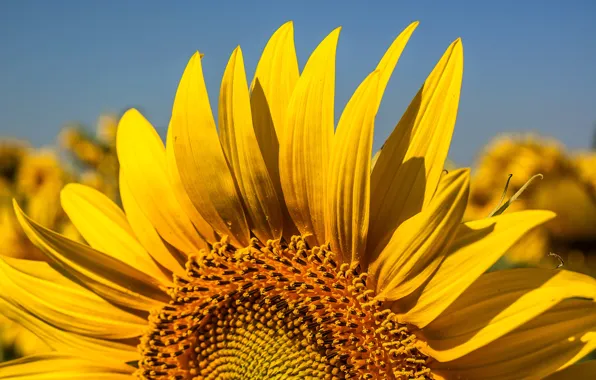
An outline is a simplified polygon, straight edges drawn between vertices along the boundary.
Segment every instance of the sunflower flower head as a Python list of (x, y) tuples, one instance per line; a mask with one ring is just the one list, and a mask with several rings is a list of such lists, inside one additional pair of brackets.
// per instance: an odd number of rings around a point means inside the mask
[(0, 177), (5, 187), (14, 182), (17, 174), (18, 169), (20, 166), (23, 158), (26, 154), (28, 147), (26, 143), (16, 140), (6, 140), (0, 140)]
[(498, 138), (486, 148), (480, 156), (476, 172), (472, 178), (470, 198), (465, 217), (470, 220), (487, 216), (499, 201), (502, 195), (502, 187), (510, 174), (509, 191), (513, 193), (520, 190), (528, 178), (539, 173), (543, 175), (543, 179), (526, 187), (523, 194), (511, 206), (511, 210), (542, 209), (555, 211), (557, 217), (531, 232), (510, 250), (506, 256), (511, 263), (538, 263), (551, 266), (555, 262), (549, 252), (562, 256), (568, 267), (588, 273), (592, 271), (583, 256), (596, 248), (596, 191), (591, 179), (590, 155), (570, 155), (558, 141), (533, 135), (517, 136), (511, 135)]
[[(85, 179), (59, 159), (57, 152), (51, 148), (34, 149), (23, 143), (11, 140), (1, 140), (0, 148), (0, 254), (6, 257), (39, 261), (47, 261), (47, 256), (28, 239), (17, 219), (11, 200), (16, 199), (32, 220), (46, 228), (50, 228), (76, 241), (82, 241), (80, 235), (69, 220), (60, 205), (60, 193), (63, 187), (74, 179)], [(48, 346), (38, 337), (22, 326), (23, 318), (15, 317), (15, 322), (2, 317), (0, 321), (0, 351), (7, 352), (7, 356), (19, 356), (37, 353), (49, 350)], [(0, 303), (0, 314), (8, 313), (7, 307)]]
[(28, 215), (44, 226), (60, 230), (59, 226), (66, 217), (58, 202), (60, 190), (67, 183), (69, 176), (53, 151), (46, 149), (35, 150), (27, 147), (23, 144), (12, 144), (8, 141), (2, 141), (4, 152), (14, 152), (2, 158), (4, 163), (2, 177), (4, 185), (0, 205), (0, 252), (4, 255), (15, 257), (37, 259), (44, 257), (25, 235), (16, 218), (12, 205), (12, 198), (16, 199), (26, 208)]
[(115, 146), (117, 131), (118, 122), (119, 120), (117, 116), (113, 114), (104, 114), (99, 117), (97, 125), (96, 135), (98, 140), (105, 144), (109, 146)]
[[(26, 236), (16, 218), (11, 200), (15, 197), (25, 207), (29, 215), (42, 225), (62, 231), (61, 225), (65, 220), (66, 216), (59, 205), (59, 194), (61, 187), (65, 185), (64, 171), (50, 150), (34, 150), (23, 143), (3, 139), (0, 143), (0, 179), (2, 186), (0, 197), (0, 252), (3, 256), (34, 260), (44, 260), (45, 256)], [(0, 320), (0, 355), (15, 356), (33, 354), (49, 350), (46, 344), (31, 332), (25, 329), (17, 323), (1, 315)], [(4, 314), (6, 310), (0, 302), (0, 314)]]
[(596, 192), (596, 152), (581, 152), (574, 155), (572, 159), (578, 167), (582, 177), (589, 183), (590, 183), (595, 194)]
[(117, 159), (115, 142), (118, 120), (114, 114), (102, 114), (98, 119), (95, 136), (89, 134), (83, 126), (78, 124), (70, 124), (64, 127), (60, 133), (58, 140), (60, 146), (82, 174), (77, 181), (92, 187), (107, 195), (112, 199), (119, 199), (118, 180), (119, 164)]
[[(324, 379), (495, 378), (543, 377), (572, 365), (594, 348), (596, 282), (592, 278), (564, 271), (529, 269), (484, 274), (505, 251), (528, 231), (554, 217), (548, 210), (509, 213), (462, 224), (469, 192), (469, 170), (443, 171), (456, 117), (463, 70), (463, 47), (459, 39), (448, 47), (389, 138), (371, 170), (374, 121), (388, 80), (417, 22), (405, 29), (354, 93), (334, 127), (335, 53), (340, 29), (333, 30), (316, 48), (300, 73), (295, 52), (291, 22), (276, 31), (264, 49), (251, 84), (247, 81), (241, 48), (234, 49), (221, 81), (217, 129), (202, 73), (201, 54), (193, 54), (178, 86), (165, 145), (148, 121), (135, 109), (127, 111), (119, 122), (116, 144), (120, 165), (120, 190), (124, 211), (93, 188), (68, 184), (61, 193), (61, 205), (90, 246), (78, 244), (38, 225), (15, 205), (20, 222), (33, 242), (58, 266), (12, 259), (0, 260), (4, 301), (56, 350), (54, 354), (30, 358), (0, 366), (8, 374), (26, 376), (42, 366), (58, 378), (69, 371), (116, 378), (171, 379)], [(41, 308), (31, 293), (40, 286), (48, 287), (48, 302)], [(54, 312), (71, 308), (76, 317)]]

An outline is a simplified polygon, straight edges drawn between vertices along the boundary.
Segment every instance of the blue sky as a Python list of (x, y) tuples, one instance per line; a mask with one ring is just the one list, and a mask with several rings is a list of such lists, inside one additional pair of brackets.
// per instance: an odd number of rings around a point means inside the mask
[(458, 163), (470, 164), (478, 150), (497, 133), (507, 131), (537, 131), (558, 138), (570, 148), (587, 148), (591, 143), (596, 114), (596, 2), (588, 0), (560, 1), (550, 0), (502, 1), (363, 1), (144, 1), (136, 0), (76, 1), (9, 0), (0, 2), (0, 136), (24, 138), (38, 145), (51, 143), (62, 125), (70, 121), (80, 121), (92, 126), (100, 113), (138, 106), (163, 134), (170, 115), (172, 101), (178, 81), (188, 59), (196, 49), (205, 53), (204, 66), (207, 84), (215, 108), (221, 77), (229, 55), (238, 44), (242, 47), (249, 77), (253, 74), (260, 53), (271, 33), (287, 20), (294, 20), (296, 45), (301, 67), (319, 41), (336, 26), (343, 26), (337, 56), (336, 113), (341, 110), (358, 84), (374, 67), (395, 36), (413, 20), (421, 22), (404, 53), (386, 92), (376, 123), (375, 147), (379, 147), (393, 128), (410, 100), (451, 41), (462, 36), (465, 54), (464, 80), (459, 115), (450, 155)]

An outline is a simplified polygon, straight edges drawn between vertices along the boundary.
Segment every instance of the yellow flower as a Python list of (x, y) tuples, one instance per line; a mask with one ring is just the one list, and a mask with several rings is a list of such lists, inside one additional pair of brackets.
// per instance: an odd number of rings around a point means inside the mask
[[(6, 356), (15, 356), (19, 357), (29, 355), (37, 354), (51, 351), (51, 349), (37, 336), (17, 323), (0, 314), (0, 339), (5, 349), (0, 349), (0, 363), (4, 351), (8, 351)], [(5, 312), (3, 311), (0, 304), (0, 311)]]
[(59, 134), (57, 139), (59, 146), (66, 149), (71, 150), (80, 142), (83, 137), (81, 132), (78, 126), (71, 124), (69, 124), (62, 128)]
[(66, 174), (62, 167), (56, 154), (51, 149), (41, 149), (31, 152), (24, 157), (18, 171), (18, 175), (16, 181), (16, 191), (27, 196), (34, 196), (43, 189), (51, 187), (58, 187), (63, 186)]
[[(65, 184), (62, 170), (54, 156), (46, 150), (34, 151), (28, 148), (26, 144), (3, 139), (0, 143), (0, 165), (1, 169), (0, 178), (2, 188), (0, 198), (0, 254), (11, 257), (33, 260), (43, 260), (45, 257), (41, 251), (31, 243), (17, 221), (11, 201), (14, 196), (26, 205), (28, 213), (38, 222), (45, 226), (57, 228), (56, 220), (66, 217), (59, 206), (59, 190)], [(0, 315), (0, 356), (8, 350), (19, 356), (33, 354), (50, 350), (43, 341), (16, 323)], [(0, 304), (0, 314), (4, 314), (4, 309)]]
[(572, 158), (575, 163), (578, 167), (581, 175), (587, 182), (591, 184), (595, 194), (596, 192), (596, 174), (596, 152), (583, 152), (576, 155)]
[(26, 154), (28, 150), (28, 147), (26, 143), (17, 140), (7, 139), (0, 139), (0, 180), (2, 181), (3, 191), (10, 183), (14, 181), (17, 174), (17, 169), (21, 164), (23, 158)]
[(96, 132), (98, 140), (110, 146), (115, 146), (116, 138), (117, 131), (118, 119), (115, 115), (111, 114), (105, 114), (100, 116), (97, 127), (97, 132)]
[(106, 114), (100, 116), (96, 130), (97, 137), (89, 136), (81, 126), (67, 125), (61, 132), (58, 140), (60, 145), (74, 162), (77, 168), (82, 169), (82, 173), (77, 182), (83, 183), (95, 188), (107, 195), (112, 199), (118, 199), (118, 185), (117, 183), (119, 168), (116, 152), (115, 141), (118, 119), (113, 115)]
[(335, 56), (339, 28), (328, 35), (312, 54), (299, 76), (291, 22), (278, 29), (265, 48), (249, 91), (240, 47), (233, 52), (223, 77), (219, 101), (219, 133), (213, 120), (198, 53), (191, 58), (178, 88), (165, 147), (150, 123), (136, 110), (129, 110), (119, 122), (117, 148), (121, 166), (120, 186), (124, 212), (97, 191), (81, 185), (67, 185), (62, 193), (62, 206), (91, 247), (75, 243), (35, 223), (17, 207), (18, 216), (28, 235), (56, 265), (6, 258), (0, 261), (2, 300), (57, 352), (0, 366), (0, 375), (33, 378), (98, 378), (199, 379), (287, 379), (540, 378), (570, 366), (596, 346), (596, 280), (568, 271), (529, 269), (484, 273), (524, 233), (552, 218), (552, 212), (527, 210), (461, 224), (470, 186), (468, 169), (442, 174), (456, 117), (463, 69), (463, 49), (459, 38), (448, 48), (390, 136), (371, 173), (373, 120), (394, 67), (417, 22), (400, 34), (375, 69), (356, 90), (333, 131)]
[(25, 258), (34, 260), (43, 259), (44, 255), (37, 249), (25, 235), (17, 221), (13, 209), (7, 204), (3, 204), (0, 208), (0, 254), (7, 256), (19, 258)]
[[(0, 182), (2, 187), (0, 197), (0, 253), (5, 256), (22, 259), (33, 260), (45, 260), (46, 256), (28, 239), (16, 218), (12, 204), (11, 199), (15, 198), (26, 208), (28, 215), (38, 223), (46, 227), (65, 233), (71, 226), (59, 204), (59, 197), (60, 191), (67, 181), (66, 172), (54, 153), (48, 149), (36, 150), (29, 148), (26, 144), (9, 140), (1, 140), (0, 145), (0, 161), (1, 171)], [(16, 323), (0, 316), (0, 354), (8, 352), (17, 356), (33, 354), (49, 350), (46, 344), (33, 334)], [(80, 235), (71, 233), (70, 237), (80, 239)], [(7, 311), (0, 304), (0, 315)]]
[(552, 256), (548, 256), (551, 252), (562, 256), (566, 268), (596, 274), (596, 265), (592, 265), (591, 260), (577, 260), (577, 248), (581, 246), (585, 254), (596, 254), (596, 195), (593, 179), (590, 155), (579, 155), (574, 157), (567, 153), (562, 145), (554, 140), (531, 135), (520, 136), (512, 135), (498, 138), (488, 146), (480, 157), (477, 169), (472, 178), (470, 200), (465, 216), (467, 220), (479, 219), (488, 215), (500, 201), (508, 174), (512, 175), (509, 185), (510, 192), (517, 192), (531, 176), (540, 173), (545, 177), (541, 180), (528, 186), (521, 197), (511, 205), (510, 210), (541, 209), (554, 211), (558, 216), (543, 226), (538, 227), (509, 250), (506, 258), (513, 263), (538, 263), (551, 267), (559, 262)]

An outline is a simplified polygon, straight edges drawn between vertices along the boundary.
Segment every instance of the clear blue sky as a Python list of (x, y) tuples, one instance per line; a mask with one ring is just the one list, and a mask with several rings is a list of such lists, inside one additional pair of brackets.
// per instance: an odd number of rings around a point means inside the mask
[(459, 115), (450, 155), (457, 162), (469, 164), (482, 145), (499, 132), (513, 130), (535, 130), (558, 138), (571, 148), (587, 148), (591, 142), (596, 111), (596, 1), (587, 0), (415, 1), (186, 1), (60, 1), (0, 0), (0, 136), (25, 138), (37, 145), (51, 143), (64, 123), (73, 120), (93, 125), (101, 112), (138, 106), (162, 133), (170, 115), (172, 101), (178, 81), (188, 59), (196, 49), (205, 53), (204, 68), (213, 106), (215, 106), (222, 74), (230, 52), (239, 44), (243, 49), (249, 78), (253, 72), (261, 50), (272, 32), (286, 20), (294, 20), (296, 44), (301, 68), (317, 43), (336, 26), (343, 26), (338, 50), (336, 108), (340, 110), (358, 84), (375, 65), (395, 36), (413, 20), (421, 22), (402, 57), (387, 91), (376, 124), (375, 146), (379, 147), (399, 119), (405, 107), (450, 42), (462, 36), (465, 54), (464, 81)]

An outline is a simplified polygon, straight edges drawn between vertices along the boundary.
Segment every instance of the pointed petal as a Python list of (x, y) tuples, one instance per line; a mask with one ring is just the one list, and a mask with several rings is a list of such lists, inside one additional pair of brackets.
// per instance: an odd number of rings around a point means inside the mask
[(163, 267), (179, 276), (185, 276), (186, 272), (184, 267), (187, 257), (172, 247), (168, 247), (153, 226), (133, 196), (128, 184), (125, 179), (124, 171), (121, 167), (119, 185), (120, 195), (127, 219), (138, 240), (152, 257), (156, 261)]
[(506, 380), (544, 378), (560, 368), (573, 364), (596, 348), (596, 304), (592, 301), (572, 299), (563, 301), (519, 328), (479, 349), (459, 359), (444, 363), (431, 363), (432, 370), (447, 378), (474, 378)]
[(381, 150), (379, 150), (373, 155), (371, 163), (371, 173), (373, 169), (374, 171), (374, 167), (378, 159), (378, 157), (380, 154)]
[(133, 374), (136, 368), (123, 364), (108, 360), (95, 360), (82, 358), (74, 355), (70, 355), (62, 353), (47, 353), (45, 354), (30, 356), (7, 362), (0, 363), (0, 379), (21, 380), (124, 380), (130, 380), (134, 379)]
[(408, 108), (393, 132), (385, 143), (372, 172), (371, 181), (371, 207), (368, 249), (372, 255), (378, 254), (389, 239), (396, 228), (405, 220), (420, 212), (424, 205), (428, 205), (437, 187), (447, 154), (455, 122), (462, 79), (463, 63), (463, 52), (461, 41), (457, 40), (451, 45), (429, 76), (425, 83)]
[(294, 32), (292, 22), (287, 22), (274, 33), (266, 45), (257, 66), (251, 88), (251, 96), (250, 100), (253, 125), (257, 141), (279, 201), (284, 226), (283, 231), (286, 236), (296, 235), (298, 232), (289, 214), (283, 195), (280, 178), (279, 167), (279, 142), (283, 133), (283, 126), (289, 101), (299, 77), (298, 63), (294, 43)]
[(394, 311), (398, 312), (400, 322), (413, 324), (421, 328), (426, 326), (447, 308), (452, 303), (478, 278), (485, 272), (521, 238), (529, 231), (551, 219), (555, 216), (553, 212), (533, 210), (507, 214), (466, 223), (459, 226), (452, 243), (449, 247), (446, 257), (430, 280), (421, 288), (421, 292), (398, 303), (394, 306)]
[(170, 298), (160, 289), (156, 280), (144, 273), (112, 257), (95, 250), (87, 246), (68, 239), (39, 225), (26, 216), (14, 201), (15, 212), (23, 229), (31, 241), (50, 258), (60, 265), (59, 269), (80, 281), (102, 297), (116, 303), (133, 309), (146, 310), (163, 305)]
[(289, 101), (299, 77), (298, 62), (295, 49), (293, 23), (288, 21), (278, 29), (272, 36), (265, 47), (257, 66), (251, 87), (252, 95), (251, 99), (252, 113), (252, 118), (256, 135), (272, 179), (276, 177), (279, 182), (278, 156), (279, 150), (279, 139), (283, 132), (283, 126)]
[(373, 139), (374, 121), (376, 115), (379, 78), (379, 71), (374, 71), (360, 85), (348, 103), (340, 119), (333, 142), (333, 147), (330, 160), (327, 186), (328, 198), (326, 240), (331, 242), (332, 249), (343, 257), (343, 262), (354, 262), (359, 261), (365, 249), (368, 226), (369, 212), (371, 151)]
[(396, 65), (402, 53), (412, 34), (418, 25), (418, 21), (412, 23), (398, 35), (386, 52), (378, 64), (377, 69), (380, 72), (379, 81), (377, 103), (377, 112), (382, 100), (384, 92)]
[[(499, 271), (485, 274), (475, 282), (452, 304), (437, 318), (421, 331), (428, 346), (423, 351), (439, 361), (451, 361), (461, 357), (494, 341), (550, 309), (562, 300), (577, 297), (596, 299), (596, 279), (574, 272), (533, 268), (525, 268)], [(596, 322), (596, 309), (592, 309), (592, 319)], [(573, 318), (581, 318), (579, 314), (567, 320), (573, 322)]]
[(325, 215), (326, 181), (328, 177), (328, 160), (334, 129), (334, 97), (336, 48), (340, 29), (338, 28), (329, 34), (314, 51), (308, 61), (290, 99), (286, 115), (283, 134), (280, 145), (280, 173), (283, 192), (291, 216), (301, 234), (312, 235), (315, 241), (323, 244), (325, 237)]
[(4, 315), (11, 320), (16, 321), (22, 326), (31, 332), (54, 350), (61, 352), (79, 355), (97, 360), (97, 358), (104, 358), (118, 361), (123, 363), (140, 359), (135, 343), (130, 345), (130, 341), (121, 341), (93, 338), (61, 330), (39, 319), (19, 306), (0, 298), (0, 307)]
[(279, 239), (282, 233), (283, 221), (279, 203), (273, 183), (270, 178), (258, 145), (253, 127), (248, 90), (241, 48), (238, 47), (233, 53), (224, 73), (220, 93), (219, 116), (220, 140), (244, 203), (250, 227), (259, 240), (263, 242), (272, 239)]
[(155, 228), (165, 240), (180, 250), (186, 253), (196, 252), (198, 249), (206, 247), (205, 243), (197, 233), (191, 222), (175, 197), (167, 172), (167, 166), (164, 146), (159, 136), (149, 122), (136, 109), (131, 109), (124, 114), (119, 122), (117, 141), (117, 151), (120, 164), (126, 176), (124, 178), (137, 202), (142, 205), (142, 209)]
[(444, 247), (450, 243), (457, 228), (461, 222), (466, 207), (469, 190), (469, 169), (460, 169), (447, 174), (437, 191), (437, 195), (431, 202), (428, 208), (402, 224), (394, 233), (389, 243), (375, 261), (370, 265), (369, 272), (372, 280), (376, 282), (376, 288), (379, 299), (393, 301), (407, 296), (423, 284), (432, 274), (443, 261), (445, 253)]
[(596, 360), (591, 360), (578, 364), (573, 365), (554, 373), (546, 378), (545, 380), (589, 380), (593, 378), (596, 373)]
[(181, 180), (189, 197), (200, 214), (219, 235), (228, 235), (234, 244), (249, 245), (250, 233), (241, 201), (237, 192), (235, 183), (223, 153), (214, 122), (202, 71), (201, 59), (197, 51), (190, 60), (181, 79), (175, 98), (170, 126), (172, 130), (174, 151)]
[(166, 146), (166, 156), (169, 180), (176, 198), (185, 212), (188, 216), (203, 239), (207, 243), (213, 243), (219, 241), (219, 240), (212, 228), (197, 210), (187, 194), (181, 181), (180, 175), (176, 161), (173, 142), (172, 128), (168, 128)]
[(110, 339), (123, 339), (137, 337), (143, 334), (147, 324), (145, 319), (126, 312), (116, 307), (89, 290), (65, 278), (45, 262), (5, 258), (0, 260), (0, 280), (2, 291), (1, 297), (19, 304), (37, 317), (47, 323), (67, 331), (92, 337)]
[(171, 284), (171, 280), (162, 272), (142, 246), (135, 238), (123, 212), (108, 197), (96, 190), (87, 186), (72, 183), (65, 186), (60, 195), (62, 207), (74, 225), (91, 247), (117, 259), (150, 275), (165, 284)]

